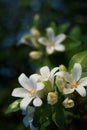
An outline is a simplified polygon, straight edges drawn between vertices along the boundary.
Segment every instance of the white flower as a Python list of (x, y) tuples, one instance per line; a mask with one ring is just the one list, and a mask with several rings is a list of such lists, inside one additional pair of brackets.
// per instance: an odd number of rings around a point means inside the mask
[(30, 126), (30, 129), (33, 130), (37, 130), (37, 128), (33, 126), (32, 121), (33, 123), (33, 117), (35, 110), (35, 108), (31, 106), (28, 106), (25, 112), (23, 109), (22, 114), (26, 116), (23, 118), (23, 122), (26, 127)]
[(70, 100), (68, 97), (62, 102), (64, 103), (62, 103), (65, 108), (70, 108), (74, 107), (74, 102), (71, 98)]
[(31, 75), (31, 79), (32, 78), (38, 82), (39, 83), (43, 84), (44, 86), (43, 82), (46, 81), (50, 81), (53, 87), (54, 79), (54, 77), (56, 73), (56, 70), (57, 72), (59, 68), (57, 67), (53, 68), (50, 72), (50, 70), (48, 66), (42, 66), (44, 67), (40, 68), (40, 74), (35, 74)]
[(54, 35), (54, 31), (50, 26), (47, 30), (47, 33), (48, 39), (44, 37), (42, 37), (38, 39), (39, 43), (40, 43), (46, 46), (46, 50), (48, 54), (52, 54), (55, 50), (58, 51), (64, 51), (65, 50), (65, 46), (60, 43), (63, 42), (65, 40), (66, 36), (65, 34), (60, 34), (55, 37)]
[(12, 93), (12, 96), (17, 97), (23, 98), (21, 102), (20, 103), (20, 108), (25, 110), (32, 100), (33, 100), (33, 105), (36, 106), (41, 106), (42, 102), (42, 101), (38, 96), (38, 92), (43, 89), (43, 86), (42, 85), (38, 86), (37, 85), (37, 84), (34, 79), (28, 78), (26, 76), (23, 72), (19, 77), (19, 79), (18, 77), (19, 82), (23, 88), (15, 88)]
[(33, 36), (30, 32), (29, 34), (22, 36), (22, 38), (18, 41), (17, 45), (19, 45), (23, 44), (28, 45), (34, 48), (35, 46), (37, 49), (38, 45), (37, 41), (35, 37), (36, 36)]
[(85, 86), (87, 86), (87, 77), (81, 78), (82, 70), (81, 65), (79, 63), (75, 63), (73, 68), (72, 71), (72, 75), (71, 75), (67, 72), (65, 72), (64, 77), (64, 78), (68, 83), (64, 89), (63, 90), (64, 94), (68, 94), (72, 93), (76, 90), (82, 97), (86, 96), (86, 91), (84, 87)]

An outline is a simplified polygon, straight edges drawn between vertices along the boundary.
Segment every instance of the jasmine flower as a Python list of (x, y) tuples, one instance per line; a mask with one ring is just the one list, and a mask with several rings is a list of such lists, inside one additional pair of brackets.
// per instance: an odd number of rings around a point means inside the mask
[(37, 84), (34, 79), (28, 78), (26, 76), (23, 72), (19, 77), (18, 79), (20, 84), (22, 87), (18, 88), (15, 88), (12, 93), (12, 96), (17, 97), (23, 98), (21, 102), (20, 103), (20, 108), (24, 110), (26, 110), (27, 106), (29, 105), (32, 100), (33, 100), (33, 105), (36, 106), (41, 106), (42, 104), (42, 100), (39, 98), (38, 93), (39, 91), (43, 89), (43, 86), (39, 85), (41, 86), (37, 86)]
[(64, 78), (67, 83), (67, 84), (63, 90), (64, 94), (69, 94), (75, 92), (73, 91), (77, 91), (82, 97), (86, 96), (86, 88), (85, 90), (84, 86), (87, 86), (87, 77), (81, 78), (82, 72), (82, 68), (80, 64), (81, 63), (75, 63), (72, 70), (72, 74), (71, 75), (67, 72), (64, 73)]
[(56, 49), (56, 51), (60, 51), (60, 52), (65, 50), (65, 46), (62, 44), (60, 43), (62, 42), (66, 39), (66, 35), (64, 34), (60, 34), (56, 36), (54, 36), (54, 30), (50, 27), (48, 28), (47, 28), (46, 32), (47, 30), (47, 37), (49, 38), (42, 37), (38, 39), (39, 43), (45, 46), (46, 46), (46, 51), (49, 55), (52, 54)]

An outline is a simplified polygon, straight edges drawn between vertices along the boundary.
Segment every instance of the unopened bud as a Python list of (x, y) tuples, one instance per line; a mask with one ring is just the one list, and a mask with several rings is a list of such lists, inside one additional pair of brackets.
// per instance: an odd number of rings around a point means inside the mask
[(40, 37), (40, 32), (35, 28), (31, 28), (30, 31), (31, 35), (32, 35), (36, 38)]
[(47, 98), (48, 104), (53, 105), (56, 103), (57, 103), (58, 99), (58, 94), (55, 92), (49, 92)]
[(42, 56), (42, 52), (38, 51), (33, 51), (29, 53), (30, 58), (35, 59), (33, 60), (37, 60), (41, 58)]
[(61, 64), (59, 67), (59, 70), (62, 71), (67, 71), (66, 67), (65, 66)]
[(56, 85), (57, 85), (60, 92), (63, 92), (64, 86), (65, 88), (66, 83), (63, 77), (57, 76), (56, 77)]
[(70, 108), (74, 107), (74, 101), (72, 99), (66, 98), (63, 102), (63, 106), (66, 108)]

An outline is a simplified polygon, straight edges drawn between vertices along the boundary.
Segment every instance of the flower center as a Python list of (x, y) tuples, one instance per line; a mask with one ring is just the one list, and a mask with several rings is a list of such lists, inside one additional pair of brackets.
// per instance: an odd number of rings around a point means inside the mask
[(50, 40), (49, 39), (50, 45), (49, 43), (49, 47), (53, 47), (54, 46), (54, 42)]
[(35, 90), (33, 88), (30, 93), (32, 94), (30, 95), (34, 95), (35, 94)]
[(72, 87), (75, 87), (76, 88), (78, 84), (77, 83), (75, 80), (73, 83), (72, 81)]

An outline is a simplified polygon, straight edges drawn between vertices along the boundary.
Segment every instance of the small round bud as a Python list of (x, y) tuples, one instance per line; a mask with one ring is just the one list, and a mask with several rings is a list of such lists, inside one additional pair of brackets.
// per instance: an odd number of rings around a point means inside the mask
[(49, 92), (47, 98), (48, 104), (53, 105), (56, 103), (57, 103), (58, 99), (58, 97), (57, 92)]
[(62, 71), (67, 71), (66, 67), (65, 66), (61, 64), (59, 67), (59, 70)]
[(74, 101), (72, 99), (66, 98), (63, 102), (63, 106), (66, 108), (70, 108), (74, 107)]
[(42, 56), (42, 52), (38, 51), (33, 51), (29, 53), (30, 58), (35, 59), (33, 60), (37, 60), (41, 58)]
[(36, 38), (38, 38), (40, 36), (40, 32), (35, 28), (31, 28), (30, 31), (31, 34)]

